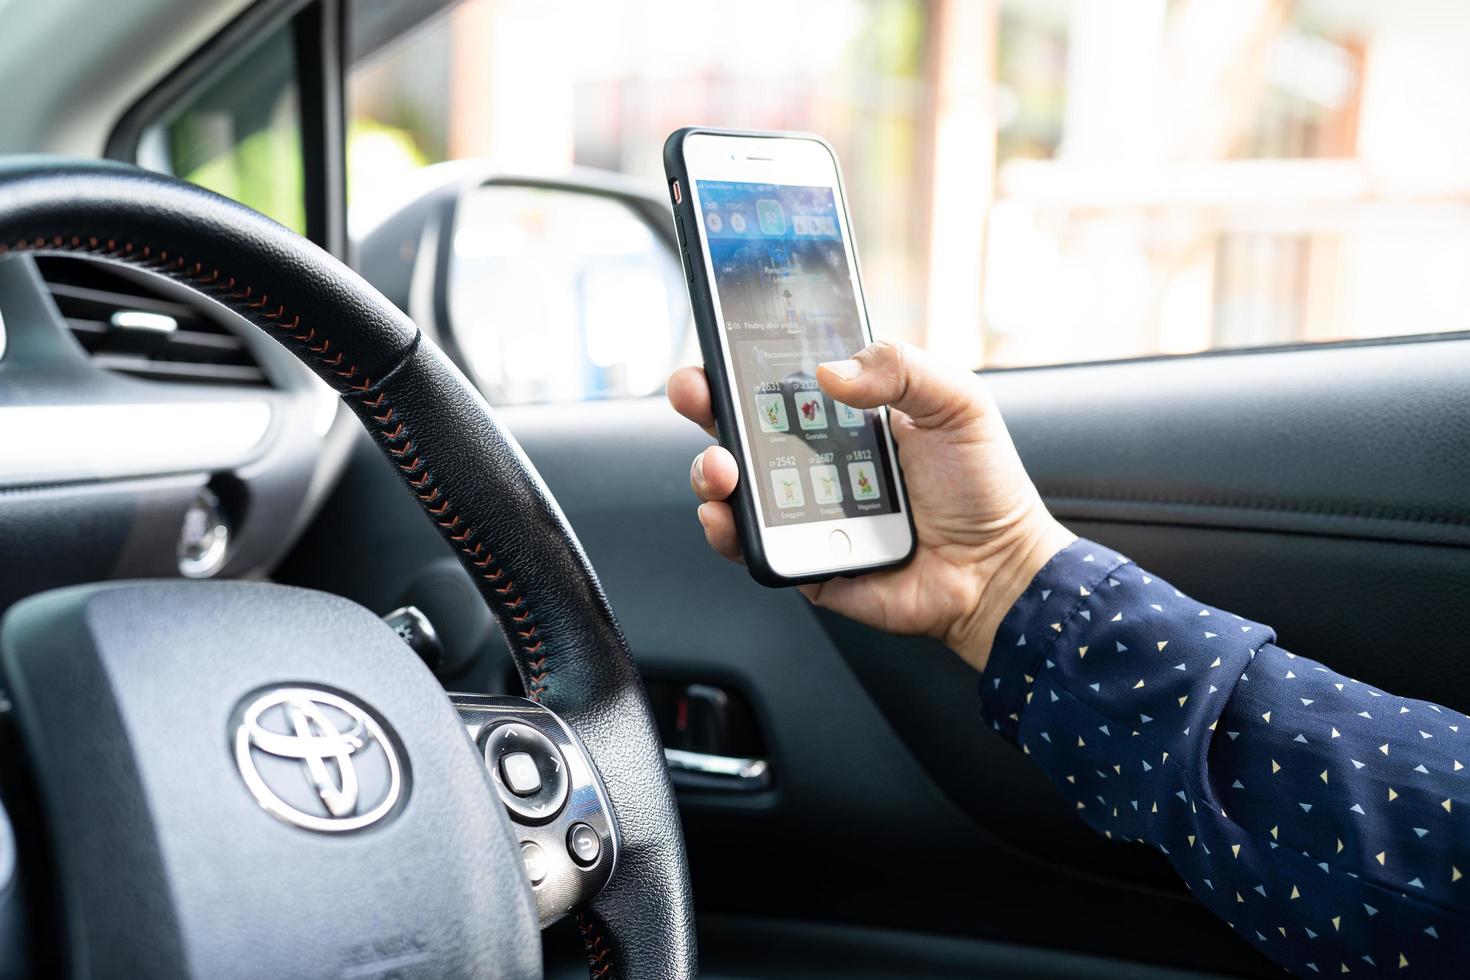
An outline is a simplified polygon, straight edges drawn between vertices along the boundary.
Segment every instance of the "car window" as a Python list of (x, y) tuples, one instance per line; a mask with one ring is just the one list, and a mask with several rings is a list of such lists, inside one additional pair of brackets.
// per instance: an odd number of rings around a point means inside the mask
[(299, 233), (306, 234), (303, 131), (294, 39), (289, 26), (282, 26), (174, 102), (172, 108), (141, 131), (136, 157), (141, 165), (186, 179), (251, 206)]
[[(1162, 0), (959, 3), (753, 0), (739, 7), (668, 0), (607, 0), (596, 5), (465, 0), (376, 45), (351, 70), (349, 169), (352, 207), (383, 198), (419, 169), (444, 160), (486, 157), (520, 173), (557, 174), (575, 166), (608, 169), (662, 182), (660, 150), (667, 132), (687, 124), (817, 131), (833, 141), (844, 164), (873, 323), (879, 335), (923, 343), (969, 366), (1016, 366), (1470, 330), (1470, 186), (1470, 102), (1460, 96), (1470, 79), (1470, 5), (1419, 0), (1379, 4), (1348, 0)], [(364, 16), (388, 0), (351, 0)]]

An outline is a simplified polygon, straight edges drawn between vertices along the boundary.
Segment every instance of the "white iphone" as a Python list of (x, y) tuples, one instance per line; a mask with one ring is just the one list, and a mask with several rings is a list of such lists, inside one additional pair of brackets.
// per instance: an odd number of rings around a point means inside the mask
[(824, 140), (807, 134), (737, 132), (691, 128), (677, 131), (666, 141), (664, 158), (690, 297), (711, 389), (719, 440), (736, 457), (741, 477), (732, 503), (748, 569), (764, 585), (783, 586), (870, 571), (906, 562), (913, 553), (916, 538), (885, 408), (859, 409), (835, 401), (818, 389), (816, 365), (852, 356), (872, 339), (836, 154)]

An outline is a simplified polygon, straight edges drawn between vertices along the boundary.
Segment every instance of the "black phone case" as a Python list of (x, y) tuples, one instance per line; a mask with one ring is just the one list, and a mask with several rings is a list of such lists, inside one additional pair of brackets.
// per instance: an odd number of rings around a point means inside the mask
[[(784, 576), (772, 569), (765, 553), (751, 480), (739, 441), (734, 394), (724, 368), (720, 333), (711, 292), (712, 286), (705, 274), (705, 259), (697, 230), (691, 187), (683, 154), (684, 139), (695, 134), (766, 138), (803, 138), (821, 143), (836, 160), (835, 150), (822, 138), (808, 133), (743, 131), (690, 126), (671, 133), (664, 146), (663, 156), (678, 240), (703, 360), (711, 391), (718, 441), (735, 457), (740, 477), (731, 502), (744, 559), (751, 576), (762, 585), (779, 588), (840, 577), (849, 577), (903, 565), (911, 559), (918, 541), (897, 454), (893, 453), (892, 464), (899, 473), (903, 507), (910, 529), (911, 542), (908, 552), (899, 560), (796, 577)], [(673, 201), (673, 181), (679, 181), (683, 200)], [(840, 202), (846, 212), (845, 189)]]

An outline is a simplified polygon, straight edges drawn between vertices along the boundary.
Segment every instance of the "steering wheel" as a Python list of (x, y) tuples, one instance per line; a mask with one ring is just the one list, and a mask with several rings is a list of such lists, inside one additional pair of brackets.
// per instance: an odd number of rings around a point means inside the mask
[[(62, 253), (123, 263), (168, 277), (240, 315), (289, 350), (342, 396), (456, 554), (504, 629), (527, 699), (450, 698), (409, 648), (372, 613), (341, 598), (259, 582), (110, 583), (51, 592), (16, 605), (0, 630), (0, 662), (6, 695), (7, 798), (24, 854), (57, 883), (27, 894), (34, 916), (46, 918), (74, 973), (144, 975), (541, 976), (540, 924), (575, 905), (593, 976), (682, 978), (696, 974), (692, 903), (681, 826), (646, 694), (610, 605), (577, 538), (535, 469), (466, 378), (396, 307), (335, 258), (257, 212), (200, 188), (124, 165), (37, 159), (0, 163), (0, 253)], [(583, 838), (558, 836), (574, 816)], [(578, 858), (601, 848), (591, 871)], [(552, 854), (528, 857), (533, 841)]]

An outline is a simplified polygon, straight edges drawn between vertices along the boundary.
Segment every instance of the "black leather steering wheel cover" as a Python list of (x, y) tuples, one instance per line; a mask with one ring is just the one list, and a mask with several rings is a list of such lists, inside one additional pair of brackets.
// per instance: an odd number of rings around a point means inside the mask
[(282, 344), (341, 394), (394, 465), (460, 559), (504, 629), (528, 695), (560, 713), (576, 730), (599, 768), (619, 823), (622, 846), (613, 880), (579, 916), (593, 976), (689, 978), (697, 973), (692, 900), (678, 812), (645, 691), (606, 596), (564, 515), (526, 457), (472, 385), (396, 307), (338, 260), (275, 222), (235, 202), (183, 182), (120, 164), (19, 157), (0, 163), (0, 253), (37, 252), (79, 255), (121, 262), (166, 276), (229, 308)]

